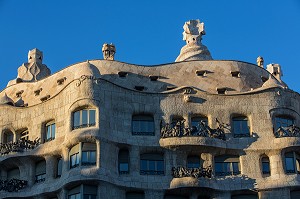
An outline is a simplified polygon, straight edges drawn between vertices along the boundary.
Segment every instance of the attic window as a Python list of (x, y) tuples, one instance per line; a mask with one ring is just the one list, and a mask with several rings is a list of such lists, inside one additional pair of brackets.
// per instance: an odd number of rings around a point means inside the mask
[(231, 73), (232, 77), (236, 77), (236, 78), (240, 77), (240, 72), (238, 71), (231, 71)]
[(38, 96), (42, 90), (42, 88), (39, 89), (34, 91), (35, 96)]
[(42, 101), (43, 102), (49, 99), (50, 97), (50, 95), (47, 95), (39, 99)]
[(59, 79), (58, 78), (57, 83), (58, 85), (62, 85), (66, 79), (66, 77), (64, 77)]
[(196, 73), (197, 76), (200, 76), (205, 77), (207, 75), (207, 71), (205, 70), (197, 70)]
[(24, 91), (25, 90), (21, 90), (16, 93), (16, 97), (18, 97), (18, 98), (22, 96), (22, 94)]
[(128, 73), (124, 71), (119, 71), (118, 73), (119, 77), (124, 78), (126, 77)]
[(261, 76), (262, 83), (263, 82), (265, 82), (269, 79), (267, 77)]
[(150, 80), (153, 81), (157, 81), (158, 77), (159, 76), (155, 76), (149, 75)]
[(174, 86), (167, 86), (166, 90), (167, 89), (168, 90), (172, 90), (178, 87)]
[(227, 88), (217, 88), (218, 95), (219, 94), (226, 94), (226, 92)]
[(139, 91), (142, 91), (146, 88), (143, 86), (135, 86), (134, 88)]
[(24, 81), (20, 78), (17, 78), (16, 81), (16, 83), (20, 83)]

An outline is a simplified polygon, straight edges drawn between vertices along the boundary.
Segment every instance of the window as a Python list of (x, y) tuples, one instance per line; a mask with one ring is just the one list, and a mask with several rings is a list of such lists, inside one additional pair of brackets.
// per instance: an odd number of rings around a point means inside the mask
[(221, 176), (236, 175), (240, 174), (240, 168), (239, 157), (237, 156), (232, 156), (222, 155), (224, 156), (219, 156), (215, 157), (215, 175), (217, 176)]
[(21, 132), (20, 137), (21, 140), (29, 140), (29, 131), (27, 130), (25, 130)]
[(261, 160), (262, 164), (262, 171), (263, 175), (270, 175), (270, 162), (268, 157), (264, 156), (264, 158), (263, 156)]
[(55, 176), (60, 177), (61, 177), (62, 173), (62, 166), (63, 162), (62, 158), (58, 158), (57, 161), (57, 175)]
[(198, 156), (188, 156), (187, 161), (187, 168), (199, 168), (200, 166), (200, 157)]
[(56, 127), (55, 123), (51, 122), (52, 123), (47, 123), (46, 125), (45, 142), (47, 142), (55, 139)]
[(35, 181), (37, 183), (44, 182), (46, 177), (46, 161), (44, 160), (41, 161), (36, 163), (35, 168), (36, 166)]
[(84, 110), (80, 110), (73, 113), (73, 129), (83, 128), (88, 127), (95, 126), (96, 124), (95, 113), (97, 112), (93, 109), (82, 109)]
[(150, 153), (146, 154), (142, 154), (140, 157), (140, 174), (143, 175), (164, 175), (164, 158), (162, 154)]
[(248, 137), (250, 136), (250, 132), (249, 128), (248, 121), (247, 117), (234, 117), (232, 120), (232, 125), (233, 129), (234, 137)]
[(68, 195), (68, 199), (97, 199), (97, 186), (83, 185), (81, 185), (69, 190)]
[(144, 199), (145, 197), (143, 192), (126, 192), (126, 199)]
[(196, 131), (198, 131), (200, 127), (201, 124), (199, 123), (205, 124), (203, 125), (208, 126), (208, 121), (207, 117), (192, 117), (191, 122), (192, 128)]
[(154, 120), (152, 116), (146, 115), (134, 115), (132, 118), (132, 135), (154, 135), (155, 130), (154, 129)]
[(286, 127), (290, 126), (294, 124), (294, 120), (291, 117), (287, 116), (277, 116), (279, 117), (275, 117), (275, 131), (279, 129), (281, 127)]
[(13, 142), (13, 133), (11, 131), (7, 130), (5, 131), (4, 131), (3, 135), (3, 139), (2, 143), (6, 143)]
[(80, 166), (87, 166), (96, 165), (96, 144), (94, 143), (80, 143), (72, 147), (69, 154), (70, 154), (70, 168), (74, 168)]
[(298, 154), (294, 152), (290, 152), (285, 154), (285, 167), (286, 173), (300, 173), (299, 162), (300, 164), (300, 158)]
[(20, 172), (18, 168), (14, 168), (7, 171), (7, 180), (15, 179), (19, 179), (20, 177)]
[(120, 149), (118, 156), (119, 170), (119, 174), (128, 174), (129, 172), (129, 153), (127, 149), (122, 149), (121, 151)]

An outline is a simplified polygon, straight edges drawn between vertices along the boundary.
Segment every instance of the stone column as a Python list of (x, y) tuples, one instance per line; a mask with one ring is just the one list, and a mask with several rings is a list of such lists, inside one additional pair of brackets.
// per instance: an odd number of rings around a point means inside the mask
[(140, 158), (140, 153), (139, 149), (140, 150), (138, 146), (131, 146), (131, 147), (129, 151), (130, 158), (130, 162), (129, 166), (130, 172), (132, 176), (139, 176), (139, 172)]
[[(27, 170), (28, 178), (27, 176), (28, 182), (28, 186), (33, 186), (31, 185), (35, 184), (35, 175), (36, 171), (34, 170), (36, 170), (35, 163), (33, 160), (29, 160), (25, 161), (27, 162), (27, 168), (28, 166)], [(26, 174), (25, 175), (26, 177)]]
[(47, 156), (45, 157), (46, 165), (46, 181), (52, 180), (56, 177), (57, 163), (57, 158), (53, 156)]
[(64, 173), (67, 173), (69, 169), (69, 149), (67, 148), (63, 148), (62, 151), (62, 155), (61, 153), (63, 162), (62, 167), (62, 175), (64, 175)]
[(98, 140), (96, 140), (96, 151), (97, 149), (96, 153), (97, 151), (96, 156), (96, 164), (97, 168), (100, 168), (101, 164), (100, 157), (101, 159), (100, 152), (100, 141)]
[(284, 172), (283, 163), (283, 157), (281, 155), (280, 151), (276, 151), (276, 153), (275, 153), (269, 157), (270, 162), (270, 166), (271, 174), (273, 178), (278, 178), (286, 172)]
[(67, 199), (67, 195), (68, 191), (66, 188), (63, 188), (57, 195), (58, 199)]

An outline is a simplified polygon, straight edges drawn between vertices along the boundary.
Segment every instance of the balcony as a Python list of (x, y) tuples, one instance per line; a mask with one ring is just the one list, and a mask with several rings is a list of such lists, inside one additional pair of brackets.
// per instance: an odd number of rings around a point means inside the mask
[(0, 143), (0, 155), (6, 155), (12, 152), (22, 152), (26, 150), (31, 150), (37, 147), (40, 143), (40, 138), (37, 138), (33, 141), (29, 140), (21, 139), (15, 142), (4, 143)]
[(15, 179), (11, 179), (9, 180), (0, 180), (0, 192), (1, 190), (11, 192), (17, 192), (22, 189), (26, 187), (27, 185), (27, 181), (23, 180)]
[(207, 178), (211, 178), (212, 176), (212, 168), (213, 167), (209, 166), (206, 168), (201, 167), (199, 168), (188, 168), (180, 166), (178, 167), (172, 167), (172, 176), (175, 178), (191, 177), (196, 178), (204, 177)]
[(291, 125), (287, 127), (280, 127), (274, 132), (274, 136), (277, 138), (286, 137), (300, 137), (300, 128), (294, 125)]
[(200, 121), (197, 127), (193, 126), (194, 127), (185, 127), (185, 120), (178, 120), (169, 124), (170, 123), (163, 124), (161, 121), (161, 126), (160, 130), (161, 134), (161, 138), (178, 137), (183, 137), (187, 136), (194, 137), (206, 137), (215, 138), (223, 140), (225, 140), (225, 129), (229, 130), (229, 126), (225, 124), (220, 122), (216, 119), (218, 126), (216, 129), (213, 129), (208, 126), (202, 121)]

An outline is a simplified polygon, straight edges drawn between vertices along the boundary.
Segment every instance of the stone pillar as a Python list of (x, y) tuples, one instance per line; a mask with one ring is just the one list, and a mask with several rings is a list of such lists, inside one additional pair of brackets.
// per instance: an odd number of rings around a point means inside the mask
[(63, 148), (62, 151), (62, 155), (61, 153), (63, 162), (62, 167), (62, 175), (64, 175), (64, 173), (67, 173), (69, 169), (69, 149), (67, 148)]
[(145, 199), (163, 199), (164, 197), (164, 191), (160, 190), (145, 190)]
[[(29, 160), (25, 161), (27, 162), (27, 168), (28, 166), (27, 171), (28, 176), (27, 178), (28, 182), (28, 186), (33, 186), (31, 185), (35, 184), (35, 175), (36, 171), (34, 170), (36, 170), (35, 163), (33, 160)], [(25, 175), (26, 177), (26, 174)]]
[(96, 156), (96, 164), (97, 168), (100, 168), (101, 165), (100, 156), (101, 158), (100, 153), (100, 141), (98, 140), (96, 140), (96, 153), (97, 151)]
[(46, 165), (46, 181), (52, 180), (56, 177), (57, 163), (57, 158), (53, 156), (47, 156), (45, 157)]
[(66, 188), (63, 188), (57, 195), (58, 199), (67, 199), (67, 195), (68, 191)]
[(276, 151), (276, 153), (272, 155), (271, 154), (269, 158), (270, 162), (270, 166), (271, 174), (273, 178), (278, 178), (286, 172), (284, 172), (283, 163), (283, 157), (281, 155), (280, 151)]
[(129, 148), (130, 162), (129, 167), (131, 175), (134, 176), (139, 176), (139, 172), (140, 158), (140, 154), (139, 147), (137, 146), (131, 146), (130, 150)]

